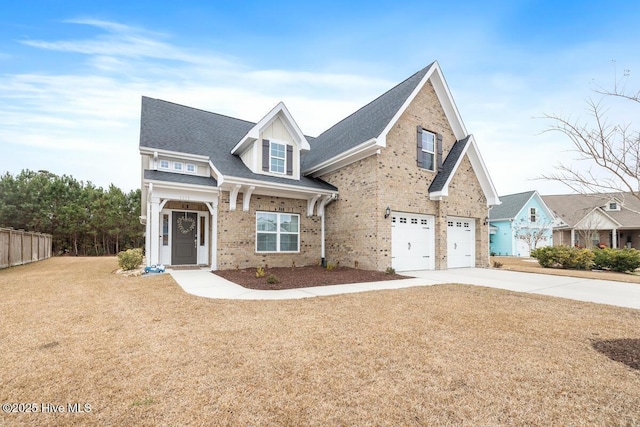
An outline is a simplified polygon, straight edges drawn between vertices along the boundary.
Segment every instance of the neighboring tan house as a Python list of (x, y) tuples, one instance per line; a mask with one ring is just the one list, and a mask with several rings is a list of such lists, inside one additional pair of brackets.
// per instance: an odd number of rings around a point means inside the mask
[(490, 232), (490, 252), (495, 255), (529, 257), (531, 250), (540, 247), (552, 245), (552, 229), (554, 221), (554, 214), (546, 205), (536, 190), (499, 197), (502, 204), (492, 207), (489, 212)]
[(316, 137), (305, 136), (283, 103), (279, 103), (258, 124), (151, 98), (142, 98), (140, 152), (142, 159), (142, 222), (146, 224), (146, 252), (148, 264), (187, 265), (207, 265), (213, 270), (267, 266), (313, 265), (323, 262), (366, 269), (383, 270), (392, 267), (399, 271), (461, 267), (488, 266), (488, 208), (500, 202), (473, 136), (467, 132), (437, 62), (432, 63)]
[(640, 201), (630, 193), (605, 193), (588, 195), (580, 194), (542, 196), (545, 202), (554, 213), (557, 219), (557, 223), (554, 227), (553, 236), (554, 245), (573, 245), (581, 247), (592, 247), (596, 246), (618, 248), (626, 247), (640, 249)]

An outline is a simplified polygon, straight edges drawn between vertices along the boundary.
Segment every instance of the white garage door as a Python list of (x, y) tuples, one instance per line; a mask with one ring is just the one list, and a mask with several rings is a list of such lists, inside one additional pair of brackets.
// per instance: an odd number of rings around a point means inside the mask
[(397, 271), (402, 271), (434, 269), (434, 226), (435, 220), (433, 216), (398, 212), (392, 213), (392, 267)]
[(528, 244), (523, 240), (516, 237), (516, 253), (515, 255), (519, 257), (528, 257), (530, 256), (530, 252)]
[(475, 267), (475, 219), (471, 218), (447, 217), (447, 248), (448, 268)]

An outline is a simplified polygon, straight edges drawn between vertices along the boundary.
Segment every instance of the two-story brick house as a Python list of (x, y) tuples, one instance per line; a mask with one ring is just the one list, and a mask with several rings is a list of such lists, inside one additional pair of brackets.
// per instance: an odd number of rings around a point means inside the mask
[(436, 61), (314, 138), (304, 135), (283, 103), (279, 103), (258, 124), (146, 97), (142, 101), (140, 151), (142, 158), (142, 220), (146, 225), (147, 263), (207, 265), (214, 269), (317, 264), (322, 259), (345, 266), (382, 270), (392, 267), (399, 271), (488, 265), (488, 207), (500, 203), (473, 136), (468, 134)]

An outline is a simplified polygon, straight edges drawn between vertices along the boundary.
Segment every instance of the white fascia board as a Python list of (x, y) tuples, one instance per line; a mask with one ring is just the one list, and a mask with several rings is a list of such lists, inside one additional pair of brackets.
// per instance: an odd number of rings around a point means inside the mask
[(444, 78), (438, 62), (436, 60), (421, 81), (405, 101), (401, 107), (384, 129), (378, 138), (382, 141), (386, 141), (386, 136), (422, 89), (427, 81), (431, 80), (433, 86), (439, 101), (442, 106), (446, 116), (453, 131), (456, 140), (461, 140), (467, 136), (467, 131)]
[(275, 107), (248, 131), (234, 147), (231, 151), (231, 154), (240, 154), (251, 144), (259, 138), (260, 132), (272, 122), (279, 114), (285, 118), (284, 123), (288, 131), (299, 144), (299, 150), (310, 150), (310, 146), (304, 135), (283, 102), (281, 100)]
[(314, 177), (317, 177), (336, 170), (369, 156), (377, 153), (380, 148), (384, 148), (383, 142), (375, 138), (369, 140), (362, 143), (323, 162), (312, 168), (303, 171), (303, 175), (310, 175)]
[(487, 206), (493, 206), (501, 204), (498, 194), (478, 149), (473, 135), (469, 135), (469, 141), (458, 158), (457, 161), (442, 190), (437, 192), (430, 192), (430, 200), (442, 200), (442, 198), (447, 197), (449, 185), (458, 169), (461, 162), (465, 155), (468, 155), (470, 162), (487, 200)]
[(475, 141), (475, 138), (471, 134), (467, 153), (473, 168), (479, 181), (487, 200), (487, 206), (493, 206), (502, 204), (499, 197), (480, 152)]
[(547, 205), (544, 201), (542, 197), (537, 191), (538, 190), (534, 190), (534, 196), (537, 196), (538, 201), (545, 210), (548, 217), (552, 219), (556, 218), (556, 216), (554, 213)]
[[(535, 190), (530, 197), (521, 207), (520, 209), (515, 216), (514, 219), (517, 218), (523, 214), (524, 214), (524, 210), (525, 208), (530, 202), (533, 199), (536, 194)], [(524, 215), (527, 216), (529, 215)]]
[(448, 187), (441, 191), (435, 192), (430, 192), (429, 196), (430, 200), (436, 201), (440, 201), (444, 199), (448, 196)]
[(297, 195), (303, 194), (306, 195), (314, 196), (318, 194), (327, 195), (338, 194), (338, 191), (330, 190), (326, 190), (308, 187), (303, 187), (277, 183), (268, 182), (250, 179), (231, 177), (227, 177), (225, 184), (221, 189), (227, 191), (236, 185), (240, 185), (244, 187), (255, 187), (253, 194), (269, 194), (287, 197), (291, 197), (291, 194), (297, 193)]
[[(580, 228), (581, 224), (587, 222), (591, 216), (593, 216), (596, 212), (605, 217), (609, 221), (617, 228), (622, 227), (622, 224), (616, 220), (606, 213), (603, 209), (599, 207), (595, 207), (586, 215), (579, 221), (574, 225), (575, 230), (576, 229)], [(584, 229), (598, 229), (598, 227), (590, 227), (588, 226)], [(600, 224), (595, 224), (598, 225)]]
[(172, 157), (181, 158), (179, 159), (198, 161), (205, 162), (209, 162), (209, 157), (204, 155), (199, 155), (181, 152), (172, 151), (168, 150), (164, 150), (146, 147), (140, 147), (140, 154), (147, 154), (152, 155), (156, 153)]
[(199, 185), (196, 184), (178, 183), (166, 181), (149, 179), (145, 179), (145, 183), (152, 184), (155, 191), (159, 191), (160, 188), (165, 189), (187, 190), (192, 191), (208, 193), (219, 193), (219, 187), (215, 187)]
[(221, 186), (224, 182), (224, 177), (220, 172), (214, 165), (211, 160), (208, 161), (209, 165), (215, 176), (213, 177), (216, 179), (218, 186)]

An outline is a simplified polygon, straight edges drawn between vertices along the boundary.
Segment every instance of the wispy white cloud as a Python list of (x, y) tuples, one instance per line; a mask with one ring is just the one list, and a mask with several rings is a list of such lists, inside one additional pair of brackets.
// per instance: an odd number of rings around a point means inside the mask
[[(145, 95), (253, 121), (257, 121), (279, 101), (284, 100), (305, 134), (316, 135), (385, 91), (414, 71), (384, 64), (384, 76), (400, 69), (407, 73), (388, 80), (372, 66), (364, 67), (358, 59), (335, 58), (335, 63), (342, 65), (327, 71), (298, 71), (285, 67), (256, 68), (241, 60), (201, 47), (182, 47), (167, 33), (96, 19), (67, 20), (67, 25), (81, 25), (96, 31), (94, 35), (81, 38), (57, 40), (22, 40), (21, 44), (36, 52), (78, 54), (82, 64), (50, 73), (23, 72), (3, 75), (0, 84), (0, 149), (11, 149), (12, 155), (0, 158), (0, 171), (27, 168), (44, 168), (61, 173), (86, 173), (90, 176), (77, 176), (105, 185), (112, 181), (125, 189), (139, 186), (139, 159), (137, 153), (141, 96)], [(584, 99), (593, 93), (591, 82), (596, 81), (606, 86), (613, 74), (610, 60), (618, 57), (619, 68), (632, 68), (630, 87), (640, 88), (640, 61), (624, 53), (633, 51), (634, 39), (618, 45), (590, 43), (559, 50), (528, 52), (499, 42), (492, 33), (468, 26), (448, 37), (443, 47), (435, 48), (421, 43), (416, 51), (428, 61), (439, 59), (467, 127), (475, 135), (499, 192), (506, 193), (536, 188), (547, 193), (566, 191), (555, 184), (526, 181), (551, 171), (558, 161), (572, 162), (568, 144), (560, 135), (540, 134), (548, 124), (537, 118), (545, 113), (576, 114), (584, 112)], [(73, 164), (74, 170), (64, 171)]]
[[(33, 73), (9, 74), (0, 82), (0, 146), (51, 152), (49, 162), (69, 165), (68, 158), (73, 155), (75, 166), (87, 171), (87, 165), (95, 163), (95, 154), (100, 153), (102, 167), (93, 169), (104, 171), (104, 165), (118, 165), (118, 170), (100, 178), (92, 177), (91, 181), (109, 180), (124, 188), (133, 188), (139, 185), (139, 162), (137, 153), (140, 106), (140, 96), (146, 95), (249, 120), (257, 121), (283, 99), (305, 132), (313, 136), (350, 113), (393, 84), (378, 77), (369, 78), (354, 74), (299, 72), (279, 69), (257, 70), (209, 51), (195, 51), (172, 44), (167, 35), (112, 22), (85, 19), (68, 22), (89, 26), (104, 32), (89, 38), (57, 41), (25, 40), (23, 44), (32, 48), (81, 54), (85, 59), (82, 71), (51, 74)], [(0, 169), (13, 170), (13, 166), (1, 161)], [(19, 169), (32, 167), (26, 161)], [(46, 167), (38, 166), (55, 171), (56, 167)]]

